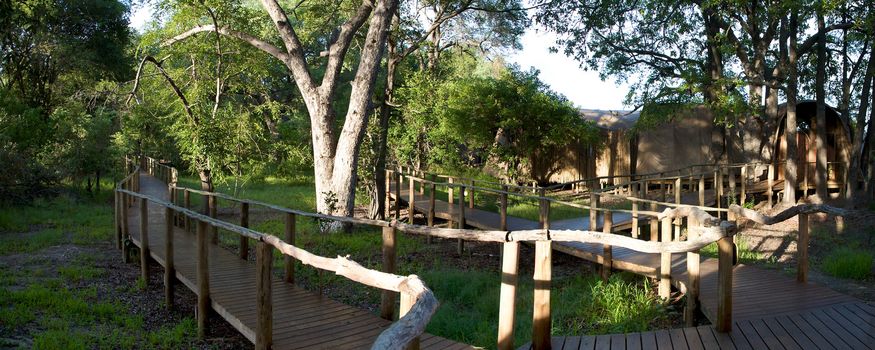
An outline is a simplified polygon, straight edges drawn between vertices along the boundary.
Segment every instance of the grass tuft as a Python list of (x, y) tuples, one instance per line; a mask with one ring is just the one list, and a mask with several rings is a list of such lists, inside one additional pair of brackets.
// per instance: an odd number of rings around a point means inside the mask
[(872, 276), (873, 256), (872, 252), (860, 249), (845, 247), (840, 247), (831, 251), (823, 260), (821, 267), (826, 273), (836, 277), (863, 280), (870, 278)]

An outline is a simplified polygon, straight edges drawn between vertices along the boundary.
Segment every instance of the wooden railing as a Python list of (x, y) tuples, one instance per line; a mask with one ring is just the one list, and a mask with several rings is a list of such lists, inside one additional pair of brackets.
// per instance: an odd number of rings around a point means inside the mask
[[(727, 333), (732, 327), (732, 280), (735, 251), (733, 236), (736, 232), (735, 218), (743, 217), (765, 224), (779, 222), (797, 215), (807, 223), (807, 214), (817, 212), (844, 214), (841, 210), (826, 206), (796, 206), (771, 218), (733, 204), (727, 209), (683, 205), (636, 198), (634, 203), (651, 205), (652, 210), (598, 208), (599, 197), (616, 196), (610, 193), (592, 193), (591, 206), (561, 201), (544, 196), (543, 189), (538, 196), (463, 184), (443, 183), (408, 175), (408, 189), (413, 197), (416, 181), (420, 182), (420, 192), (429, 187), (428, 226), (415, 225), (402, 223), (396, 207), (396, 218), (392, 222), (325, 215), (290, 209), (259, 201), (239, 199), (220, 193), (170, 186), (171, 202), (136, 193), (139, 181), (136, 169), (120, 183), (116, 191), (117, 206), (118, 238), (128, 233), (125, 217), (128, 204), (140, 199), (141, 218), (148, 216), (146, 209), (149, 200), (166, 208), (168, 236), (176, 223), (189, 228), (197, 224), (198, 266), (199, 295), (209, 296), (208, 264), (206, 260), (208, 228), (221, 228), (238, 234), (241, 238), (240, 256), (245, 258), (249, 240), (256, 240), (259, 329), (270, 329), (270, 264), (273, 248), (288, 257), (284, 265), (285, 281), (294, 282), (294, 259), (323, 270), (331, 271), (363, 284), (383, 289), (380, 315), (390, 320), (394, 316), (395, 293), (401, 293), (400, 319), (380, 335), (372, 347), (398, 349), (408, 346), (414, 347), (437, 306), (434, 296), (417, 276), (394, 276), (396, 266), (395, 245), (397, 232), (471, 241), (503, 243), (502, 282), (499, 304), (498, 348), (513, 349), (516, 295), (519, 267), (519, 242), (532, 242), (535, 246), (535, 253), (532, 345), (537, 349), (549, 349), (551, 336), (550, 290), (552, 271), (552, 241), (599, 244), (603, 245), (602, 274), (606, 279), (612, 268), (612, 247), (624, 247), (644, 253), (660, 254), (660, 267), (657, 273), (660, 297), (668, 299), (670, 290), (671, 254), (687, 253), (687, 323), (698, 309), (700, 248), (715, 241), (718, 247), (718, 300), (716, 330)], [(294, 246), (296, 216), (301, 216), (352, 224), (381, 227), (383, 240), (383, 271), (367, 269), (346, 258), (340, 257), (333, 259), (318, 256)], [(465, 202), (467, 190), (498, 194), (500, 201), (501, 228), (497, 231), (465, 229), (465, 206), (473, 207), (473, 202)], [(549, 216), (551, 202), (591, 211), (589, 220), (596, 220), (594, 213), (603, 212), (603, 232), (574, 230), (551, 230)], [(507, 231), (507, 198), (511, 195), (538, 200), (542, 229)], [(248, 229), (249, 205), (256, 205), (284, 213), (286, 218), (285, 240)], [(433, 227), (436, 186), (445, 186), (459, 191), (457, 229)], [(241, 223), (235, 225), (189, 209), (191, 193), (204, 196), (208, 205), (207, 214), (215, 214), (216, 198), (240, 203)], [(650, 242), (633, 233), (631, 237), (617, 234), (611, 217), (617, 212), (631, 213), (640, 221), (649, 220), (652, 233)], [(804, 236), (800, 227), (800, 282), (805, 280), (803, 271), (807, 271), (807, 225)], [(270, 344), (270, 331), (260, 331), (255, 345)], [(142, 244), (147, 247), (148, 233), (141, 219)], [(396, 177), (396, 192), (402, 187), (401, 172), (389, 172)], [(166, 167), (156, 162), (144, 162), (149, 167)], [(680, 236), (681, 225), (686, 225), (686, 239)], [(198, 311), (209, 306), (199, 298)], [(164, 268), (172, 270), (172, 255)], [(206, 325), (199, 315), (199, 331)], [(727, 220), (720, 219), (720, 213), (727, 213)], [(180, 193), (185, 203), (178, 205)], [(165, 288), (170, 288), (171, 282), (165, 280)], [(661, 225), (662, 241), (658, 239)]]
[[(333, 220), (361, 224), (375, 224), (383, 227), (384, 267), (391, 266), (386, 272), (366, 268), (345, 257), (329, 258), (318, 256), (271, 235), (245, 228), (248, 214), (242, 214), (243, 225), (235, 225), (158, 198), (138, 193), (140, 166), (134, 166), (131, 173), (117, 185), (115, 192), (116, 198), (116, 227), (118, 246), (129, 248), (121, 242), (130, 235), (127, 220), (127, 209), (134, 201), (138, 201), (140, 210), (141, 270), (144, 280), (148, 281), (149, 234), (148, 224), (148, 203), (154, 203), (164, 208), (166, 221), (165, 228), (165, 292), (168, 307), (172, 305), (173, 281), (169, 276), (174, 276), (173, 237), (174, 226), (182, 222), (189, 227), (196, 224), (197, 260), (197, 322), (199, 335), (204, 336), (206, 327), (206, 317), (210, 303), (208, 231), (212, 231), (214, 243), (216, 229), (220, 228), (239, 235), (243, 240), (256, 242), (256, 272), (255, 281), (257, 298), (254, 302), (258, 314), (255, 338), (256, 348), (269, 348), (272, 342), (272, 331), (271, 270), (274, 248), (286, 257), (286, 282), (294, 281), (291, 258), (324, 271), (330, 271), (359, 283), (384, 290), (381, 312), (382, 316), (391, 320), (394, 316), (395, 293), (401, 293), (399, 320), (383, 331), (372, 346), (373, 349), (402, 349), (408, 346), (417, 347), (419, 337), (424, 331), (438, 304), (434, 295), (416, 275), (402, 276), (394, 274), (395, 255), (394, 248), (397, 232), (388, 222), (379, 222), (299, 212), (263, 203), (259, 203), (294, 215), (299, 214)], [(156, 174), (163, 179), (174, 179), (175, 170), (145, 156), (140, 163), (148, 174)], [(204, 193), (211, 197), (223, 196), (227, 199), (234, 199), (221, 194), (185, 189), (190, 192)], [(257, 202), (240, 200), (248, 205)], [(171, 191), (179, 188), (170, 184)]]

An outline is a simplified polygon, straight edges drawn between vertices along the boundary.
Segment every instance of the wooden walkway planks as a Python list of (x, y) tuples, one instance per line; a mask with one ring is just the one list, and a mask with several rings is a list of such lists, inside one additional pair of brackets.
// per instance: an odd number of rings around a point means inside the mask
[[(615, 349), (691, 349), (768, 349), (772, 350), (813, 349), (831, 350), (836, 349), (875, 349), (875, 307), (859, 301), (836, 304), (791, 315), (770, 316), (760, 319), (735, 321), (733, 329), (730, 333), (718, 333), (710, 326), (703, 326), (651, 332), (590, 336), (553, 337), (553, 349), (572, 350)], [(519, 349), (531, 349), (531, 344), (527, 344)]]
[[(797, 283), (795, 279), (776, 271), (738, 264), (734, 269), (733, 290), (733, 318), (737, 320), (752, 319), (815, 309), (834, 304), (858, 301), (854, 298), (813, 283)], [(623, 247), (613, 247), (613, 268), (655, 278), (660, 267), (660, 255), (642, 253)], [(701, 310), (709, 320), (716, 323), (717, 297), (717, 259), (703, 258), (700, 264), (700, 300)], [(552, 249), (596, 263), (602, 262), (602, 245), (573, 242), (554, 242)], [(499, 228), (500, 218), (498, 213), (465, 207), (466, 224), (477, 228), (494, 230)], [(687, 291), (686, 254), (672, 254), (672, 284), (682, 291)], [(576, 229), (589, 230), (589, 217), (551, 222), (551, 229)], [(435, 216), (449, 220), (456, 215), (457, 203), (451, 209), (447, 202), (435, 199)], [(530, 220), (508, 216), (508, 230), (538, 229), (538, 223)], [(414, 192), (414, 206), (417, 211), (426, 212), (429, 205), (428, 196)], [(631, 223), (631, 215), (618, 213), (613, 216), (615, 226)], [(409, 198), (408, 186), (403, 186), (400, 190), (401, 201), (406, 203)], [(390, 188), (393, 197), (395, 183), (391, 182)], [(683, 202), (693, 200), (681, 198)], [(599, 215), (599, 226), (603, 220)]]
[[(272, 282), (273, 314), (273, 337), (275, 349), (350, 349), (369, 348), (378, 335), (389, 326), (390, 322), (366, 311), (334, 301), (328, 298), (283, 282), (275, 275)], [(254, 263), (240, 259), (235, 253), (209, 244), (210, 292), (212, 309), (225, 319), (251, 341), (255, 340), (256, 315), (255, 310), (256, 276)], [(177, 280), (196, 293), (196, 254), (195, 235), (180, 228), (174, 228), (173, 254)], [(151, 202), (148, 207), (148, 243), (151, 257), (163, 266), (165, 262), (164, 208)], [(168, 198), (166, 185), (145, 173), (141, 173), (141, 193), (160, 198)], [(421, 340), (423, 349), (468, 348), (473, 347), (446, 339), (423, 333)], [(128, 223), (132, 239), (137, 246), (141, 246), (139, 227), (139, 209), (129, 211)]]

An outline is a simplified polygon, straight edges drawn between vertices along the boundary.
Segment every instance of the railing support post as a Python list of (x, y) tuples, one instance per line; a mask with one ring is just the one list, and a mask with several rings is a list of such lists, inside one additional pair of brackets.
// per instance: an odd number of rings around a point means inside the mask
[(507, 231), (507, 213), (508, 197), (507, 193), (509, 189), (507, 185), (502, 185), (502, 191), (503, 191), (500, 195), (499, 201), (500, 221), (500, 225), (499, 229), (503, 231)]
[(768, 167), (767, 182), (767, 196), (768, 208), (772, 209), (773, 203), (773, 195), (774, 173), (774, 165), (770, 163)]
[(395, 173), (395, 219), (400, 221), (400, 203), (401, 197), (400, 190), (402, 183), (401, 184), (402, 178), (399, 170), (398, 172)]
[[(382, 227), (382, 244), (383, 266), (383, 272), (390, 273), (396, 273), (396, 243), (397, 233), (395, 227)], [(383, 290), (381, 296), (381, 310), (380, 314), (382, 318), (392, 321), (396, 310), (395, 309), (396, 292), (385, 290)]]
[[(248, 260), (249, 252), (249, 238), (243, 235), (240, 235), (239, 242), (239, 257), (244, 260)], [(241, 213), (240, 226), (245, 228), (249, 228), (249, 202), (241, 202)]]
[(733, 265), (734, 245), (731, 237), (724, 237), (717, 241), (719, 258), (718, 265), (718, 300), (716, 330), (719, 332), (729, 332), (732, 328), (732, 303)]
[(145, 285), (149, 285), (149, 268), (148, 261), (150, 253), (149, 245), (148, 222), (148, 202), (146, 198), (140, 198), (140, 223), (139, 227), (140, 231), (140, 238), (141, 244), (140, 251), (141, 277), (143, 278)]
[[(191, 209), (191, 203), (190, 192), (187, 188), (184, 191), (184, 207), (187, 209)], [(191, 232), (192, 220), (189, 216), (184, 216), (185, 224), (185, 230), (187, 233)]]
[(589, 211), (589, 230), (593, 231), (597, 230), (598, 224), (597, 219), (598, 215), (599, 199), (598, 195), (592, 191), (590, 192)]
[[(410, 311), (417, 300), (414, 296), (413, 296), (404, 292), (400, 293), (399, 312), (399, 319), (404, 316)], [(416, 337), (409, 342), (405, 348), (405, 350), (420, 350), (420, 338)]]
[(257, 242), (256, 257), (256, 309), (257, 319), (255, 349), (270, 349), (272, 346), (272, 328), (273, 324), (272, 311), (272, 298), (271, 269), (273, 261), (273, 247), (262, 241)]
[(175, 287), (175, 273), (174, 250), (174, 210), (168, 207), (169, 208), (165, 208), (165, 266), (164, 277), (165, 299), (166, 308), (169, 310), (173, 308), (173, 298)]
[(207, 242), (207, 234), (208, 226), (206, 222), (197, 221), (197, 274), (197, 313), (198, 337), (203, 340), (206, 335), (207, 315), (209, 311), (210, 305), (209, 270), (208, 264), (209, 246)]
[(415, 208), (415, 184), (413, 176), (408, 176), (408, 224), (414, 224)]
[[(670, 298), (671, 290), (671, 259), (672, 261), (671, 253), (662, 252), (660, 256), (661, 257), (660, 261), (658, 294), (661, 299), (665, 300)], [(672, 224), (670, 218), (664, 218), (662, 221), (662, 242), (670, 242), (672, 239)]]
[(122, 249), (123, 241), (122, 221), (127, 218), (123, 218), (121, 212), (121, 196), (120, 192), (113, 190), (114, 200), (114, 221), (115, 236), (117, 249)]
[[(217, 217), (217, 200), (216, 196), (212, 195), (207, 195), (208, 205), (208, 216), (214, 219), (218, 218)], [(218, 244), (219, 237), (218, 236), (218, 229), (216, 226), (210, 225), (211, 237), (211, 244)]]
[[(429, 187), (430, 187), (429, 192), (429, 206), (427, 220), (427, 224), (430, 228), (434, 226), (434, 220), (436, 212), (435, 203), (436, 197), (435, 199), (436, 193), (436, 185), (434, 182), (435, 178), (432, 175), (432, 182)], [(426, 238), (428, 244), (432, 244), (432, 235), (428, 235)]]
[[(285, 239), (287, 244), (295, 245), (296, 237), (296, 215), (292, 213), (286, 213), (285, 222)], [(294, 258), (288, 255), (284, 255), (284, 281), (287, 283), (294, 283), (295, 279), (295, 262)]]
[(552, 266), (552, 252), (551, 241), (547, 240), (535, 242), (535, 252), (534, 285), (533, 326), (532, 345), (534, 350), (546, 350), (551, 349), (551, 320), (550, 297)]
[(507, 242), (503, 244), (502, 257), (502, 272), (501, 279), (499, 319), (497, 347), (500, 350), (510, 350), (514, 349), (515, 306), (516, 292), (518, 281), (519, 242)]
[(800, 214), (797, 216), (798, 224), (797, 259), (798, 263), (797, 274), (797, 282), (806, 283), (807, 279), (809, 261), (808, 256), (809, 234), (809, 214)]
[[(606, 283), (610, 277), (612, 266), (612, 246), (605, 244), (603, 247), (603, 259), (601, 269), (601, 277)], [(603, 215), (604, 216), (603, 223), (603, 232), (608, 234), (612, 234), (612, 224), (613, 226), (612, 211), (606, 210)]]
[[(462, 184), (459, 189), (458, 207), (459, 213), (459, 218), (458, 229), (464, 229), (466, 225), (465, 208), (465, 197), (466, 187)], [(461, 256), (464, 252), (464, 241), (460, 237), (457, 241), (457, 254)]]
[[(687, 304), (685, 312), (685, 319), (687, 328), (695, 326), (695, 318), (698, 313), (699, 305), (700, 277), (700, 256), (698, 251), (694, 252), (688, 252), (686, 257), (687, 265), (687, 273), (688, 277), (686, 294)], [(700, 223), (695, 221), (692, 217), (688, 217), (688, 240), (695, 240), (699, 235), (697, 229), (701, 227)]]

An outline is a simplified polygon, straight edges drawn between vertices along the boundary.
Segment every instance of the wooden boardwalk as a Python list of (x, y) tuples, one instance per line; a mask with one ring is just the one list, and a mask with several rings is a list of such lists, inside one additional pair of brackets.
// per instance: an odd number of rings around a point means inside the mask
[[(334, 301), (328, 298), (284, 282), (279, 278), (274, 278), (272, 283), (273, 313), (273, 349), (352, 349), (369, 348), (380, 333), (390, 325), (389, 321), (363, 310)], [(254, 343), (256, 323), (256, 272), (254, 263), (239, 258), (235, 253), (214, 245), (209, 245), (209, 272), (210, 298), (212, 309)], [(196, 267), (196, 244), (195, 234), (186, 232), (180, 228), (174, 228), (173, 254), (177, 280), (197, 294)], [(162, 206), (150, 202), (148, 209), (149, 248), (151, 257), (163, 266), (166, 254), (164, 238), (165, 212)], [(141, 171), (140, 193), (167, 200), (167, 185)], [(420, 336), (422, 349), (471, 349), (471, 346), (428, 334)], [(137, 246), (141, 246), (139, 227), (139, 208), (132, 208), (127, 219), (132, 239)]]
[[(798, 283), (794, 278), (777, 271), (738, 264), (734, 267), (732, 315), (735, 320), (749, 320), (789, 312), (801, 312), (839, 303), (854, 302), (859, 300), (813, 283)], [(660, 266), (660, 255), (643, 253), (622, 247), (612, 247), (612, 265), (614, 269), (628, 271), (649, 277), (656, 277)], [(702, 258), (700, 265), (700, 290), (699, 299), (702, 312), (712, 323), (716, 322), (718, 298), (717, 276), (718, 264), (717, 259)], [(552, 246), (554, 250), (597, 263), (601, 263), (603, 251), (602, 245), (576, 242), (553, 242)], [(466, 225), (482, 229), (499, 230), (500, 214), (475, 208), (465, 207)], [(687, 273), (686, 254), (672, 254), (671, 282), (682, 292), (686, 292)], [(580, 218), (551, 222), (550, 227), (554, 229), (566, 229), (589, 230), (589, 218)], [(456, 217), (457, 204), (451, 207), (447, 202), (435, 199), (435, 216), (448, 220)], [(536, 229), (541, 226), (535, 221), (507, 216), (508, 230)], [(417, 211), (427, 211), (429, 204), (429, 197), (415, 192), (414, 205)], [(631, 224), (631, 215), (617, 212), (613, 217), (614, 227)], [(401, 201), (406, 202), (409, 198), (408, 186), (402, 186), (400, 193)], [(597, 230), (601, 230), (602, 216), (599, 217)], [(391, 186), (394, 197), (394, 182)], [(691, 200), (682, 198), (682, 203)]]
[[(801, 312), (778, 314), (758, 319), (735, 321), (731, 333), (718, 333), (710, 326), (691, 327), (636, 333), (590, 336), (553, 337), (552, 342), (553, 349), (561, 350), (630, 349), (687, 349), (691, 350), (706, 349), (770, 350), (811, 349), (839, 350), (844, 349), (875, 349), (875, 307), (861, 302), (849, 302)], [(528, 344), (519, 349), (530, 349), (532, 345)]]

